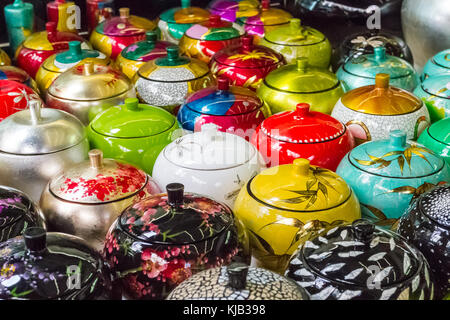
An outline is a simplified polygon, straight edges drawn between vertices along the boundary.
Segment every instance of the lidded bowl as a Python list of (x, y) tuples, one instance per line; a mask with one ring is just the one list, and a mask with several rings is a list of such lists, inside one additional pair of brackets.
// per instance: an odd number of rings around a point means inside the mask
[(288, 63), (294, 62), (297, 57), (304, 57), (308, 58), (309, 64), (312, 66), (327, 69), (330, 64), (332, 49), (330, 42), (323, 33), (311, 27), (302, 25), (301, 20), (293, 17), (287, 25), (283, 25), (269, 32), (266, 32), (260, 44), (268, 47), (282, 54)]
[(177, 116), (178, 121), (185, 130), (190, 131), (199, 131), (204, 124), (211, 123), (217, 125), (218, 130), (236, 134), (248, 140), (255, 129), (266, 117), (270, 115), (270, 109), (265, 105), (261, 101), (252, 90), (246, 88), (229, 85), (229, 79), (221, 76), (217, 78), (217, 85), (203, 89), (189, 95), (180, 109)]
[(433, 151), (442, 158), (450, 165), (450, 134), (449, 136), (450, 128), (450, 118), (446, 118), (438, 121), (433, 124), (422, 133), (417, 141)]
[(23, 234), (26, 229), (32, 227), (45, 227), (45, 220), (40, 209), (33, 201), (30, 197), (21, 191), (7, 186), (0, 186), (0, 243), (9, 239)]
[(271, 31), (282, 25), (290, 24), (288, 23), (293, 17), (290, 13), (282, 9), (270, 7), (270, 0), (261, 0), (261, 9), (259, 14), (253, 16), (237, 18), (236, 23), (243, 26), (246, 34), (251, 35), (255, 37), (255, 43), (259, 43), (266, 33)]
[(207, 64), (200, 60), (179, 55), (179, 49), (176, 45), (167, 48), (167, 56), (156, 59), (145, 63), (138, 71), (133, 79), (137, 94), (141, 101), (144, 103), (163, 108), (175, 114), (188, 94), (209, 86), (215, 83), (214, 79)]
[(256, 148), (243, 138), (236, 135), (224, 132), (219, 132), (216, 125), (209, 123), (201, 126), (201, 131), (182, 136), (171, 143), (159, 154), (153, 169), (153, 177), (158, 185), (162, 187), (170, 181), (176, 180), (184, 184), (187, 191), (202, 194), (218, 201), (226, 204), (232, 208), (237, 195), (246, 182), (265, 168), (264, 162)]
[(404, 130), (408, 137), (406, 138), (416, 140), (419, 136), (430, 124), (430, 120), (429, 113), (424, 103), (414, 95), (404, 90), (390, 85), (390, 78), (388, 74), (377, 74), (375, 80), (375, 85), (369, 85), (354, 89), (344, 94), (336, 104), (331, 114), (335, 118), (345, 123), (352, 133), (357, 144), (372, 140), (387, 139), (391, 130)]
[(295, 110), (291, 111), (286, 111), (275, 114), (263, 121), (257, 128), (250, 141), (260, 152), (264, 157), (269, 167), (285, 164), (290, 164), (294, 159), (301, 158), (308, 159), (312, 164), (335, 171), (339, 163), (346, 153), (352, 149), (354, 145), (354, 140), (352, 135), (348, 129), (344, 124), (332, 117), (321, 112), (311, 111), (309, 104), (298, 104)]
[(37, 92), (32, 89), (25, 84), (15, 81), (11, 79), (6, 80), (0, 79), (0, 123), (4, 119), (13, 114), (21, 110), (28, 108), (31, 101), (36, 100), (41, 102), (42, 101)]
[(417, 87), (414, 91), (414, 93), (417, 97), (421, 98), (427, 107), (430, 114), (431, 122), (435, 122), (441, 119), (450, 117), (450, 72), (446, 74), (440, 74), (429, 77), (422, 82)]
[(450, 186), (448, 183), (433, 188), (416, 199), (400, 220), (396, 231), (421, 251), (426, 258), (429, 264), (435, 279), (435, 299), (442, 299), (446, 294), (450, 292)]
[(408, 141), (405, 132), (398, 130), (392, 130), (389, 139), (380, 140), (368, 142), (356, 147), (345, 156), (336, 171), (353, 189), (361, 204), (363, 216), (381, 226), (390, 227), (402, 216), (412, 200), (425, 191), (428, 186), (437, 184), (441, 182), (450, 181), (450, 169), (443, 159), (427, 148), (412, 141)]
[(74, 116), (63, 111), (49, 108), (41, 108), (39, 101), (31, 101), (28, 110), (19, 111), (0, 122), (0, 185), (7, 185), (25, 192), (37, 203), (49, 179), (66, 166), (71, 166), (82, 161), (86, 158), (89, 147), (82, 123)]
[(299, 286), (295, 282), (267, 269), (252, 267), (240, 262), (233, 262), (229, 265), (205, 270), (194, 275), (183, 282), (172, 291), (166, 300), (252, 300), (309, 300), (308, 294)]
[(408, 62), (400, 58), (386, 54), (386, 48), (381, 46), (374, 48), (374, 54), (365, 54), (351, 57), (348, 61), (341, 66), (336, 73), (338, 78), (342, 83), (345, 92), (361, 87), (374, 84), (376, 75), (380, 73), (385, 73), (390, 75), (392, 85), (405, 90), (412, 92), (419, 83), (419, 77), (413, 66)]
[(193, 25), (187, 30), (179, 41), (179, 45), (181, 54), (201, 60), (207, 63), (209, 63), (213, 55), (221, 49), (236, 45), (240, 45), (240, 38), (243, 34), (243, 31), (234, 27), (233, 24), (227, 21), (222, 21), (219, 15), (211, 15), (208, 21)]
[(43, 191), (40, 201), (40, 205), (45, 216), (50, 231), (57, 231), (75, 235), (84, 239), (94, 248), (99, 251), (103, 248), (105, 235), (113, 222), (128, 206), (145, 197), (156, 193), (160, 193), (160, 189), (146, 173), (127, 163), (111, 159), (103, 159), (102, 150), (94, 149), (89, 152), (89, 161), (85, 161), (61, 171), (50, 180)]
[(83, 64), (89, 61), (94, 63), (106, 65), (110, 65), (110, 59), (100, 52), (95, 50), (81, 49), (81, 43), (77, 41), (71, 41), (69, 44), (69, 50), (55, 54), (46, 59), (42, 65), (40, 66), (35, 78), (40, 92), (44, 97), (48, 88), (51, 84), (61, 73), (78, 64)]
[(318, 111), (323, 113), (330, 114), (337, 101), (344, 93), (341, 85), (335, 74), (323, 68), (319, 68), (311, 66), (308, 58), (297, 58), (293, 63), (281, 67), (270, 72), (262, 81), (257, 90), (257, 94), (271, 110), (274, 113), (293, 109), (299, 103), (306, 103), (310, 104), (313, 111)]
[(116, 67), (126, 75), (130, 79), (132, 79), (138, 70), (144, 63), (167, 55), (167, 47), (172, 46), (171, 42), (158, 40), (158, 35), (156, 31), (146, 31), (146, 39), (132, 44), (123, 49), (117, 58), (115, 63)]
[(36, 227), (26, 229), (23, 236), (14, 238), (0, 244), (0, 265), (2, 269), (0, 276), (0, 299), (39, 300), (106, 300), (114, 298), (109, 272), (101, 256), (82, 239), (77, 237), (61, 233), (51, 232), (46, 233), (44, 229)]
[(432, 300), (435, 286), (427, 261), (421, 252), (407, 242), (404, 238), (393, 232), (378, 227), (365, 220), (361, 219), (351, 223), (347, 223), (321, 229), (300, 245), (290, 260), (285, 276), (295, 281), (305, 289), (310, 296), (311, 300)]
[(82, 121), (84, 125), (88, 125), (91, 120), (99, 113), (113, 106), (123, 102), (127, 98), (133, 98), (136, 96), (134, 88), (129, 79), (121, 72), (109, 66), (90, 61), (85, 62), (87, 63), (78, 64), (59, 75), (52, 83), (48, 89), (46, 95), (46, 102), (48, 107), (63, 110), (73, 114)]
[(235, 202), (234, 211), (237, 219), (241, 220), (248, 233), (253, 257), (257, 265), (280, 273), (284, 272), (288, 260), (298, 246), (308, 234), (326, 226), (335, 224), (341, 221), (353, 221), (361, 217), (359, 204), (355, 194), (342, 178), (335, 173), (327, 169), (311, 165), (307, 159), (298, 158), (292, 163), (266, 169), (250, 180), (241, 190)]
[(161, 30), (162, 38), (167, 41), (177, 44), (187, 30), (194, 24), (204, 22), (209, 19), (210, 13), (205, 9), (198, 7), (191, 7), (191, 0), (181, 0), (181, 7), (172, 8), (161, 13), (158, 24), (159, 29)]
[(258, 14), (260, 5), (258, 0), (216, 0), (210, 2), (209, 7), (209, 11), (213, 14), (219, 15), (222, 19), (226, 21), (235, 22), (237, 18), (248, 17), (254, 16)]
[(10, 66), (11, 64), (11, 60), (7, 53), (2, 49), (0, 47), (0, 66)]
[(56, 53), (67, 50), (69, 46), (68, 43), (71, 41), (78, 41), (82, 43), (82, 49), (91, 49), (91, 45), (80, 36), (71, 32), (61, 32), (56, 30), (57, 25), (53, 22), (48, 22), (46, 25), (46, 30), (32, 34), (26, 38), (16, 51), (15, 58), (17, 66), (24, 70), (33, 78), (35, 78), (38, 69), (47, 58)]
[(10, 80), (18, 82), (24, 84), (29, 87), (36, 91), (38, 91), (38, 89), (35, 81), (23, 70), (17, 67), (13, 66), (8, 66), (4, 65), (6, 66), (0, 66), (0, 80)]
[(438, 53), (434, 56), (428, 60), (424, 67), (423, 72), (421, 79), (423, 81), (429, 77), (443, 73), (448, 74), (450, 73), (450, 49), (446, 49)]
[(105, 157), (122, 160), (134, 165), (142, 169), (149, 174), (152, 172), (154, 163), (161, 150), (173, 140), (178, 132), (179, 126), (175, 117), (168, 112), (160, 108), (148, 105), (138, 103), (138, 99), (134, 98), (125, 100), (125, 104), (112, 107), (100, 114), (92, 120), (87, 129), (87, 133), (91, 148), (97, 148), (103, 151)]
[(221, 76), (227, 77), (232, 85), (246, 87), (255, 91), (262, 81), (271, 71), (280, 67), (285, 64), (283, 56), (277, 52), (269, 48), (253, 44), (253, 36), (243, 36), (241, 39), (242, 45), (237, 45), (222, 49), (215, 54), (211, 60), (211, 71), (216, 77)]
[(145, 32), (151, 30), (157, 30), (157, 25), (155, 22), (139, 16), (131, 15), (129, 8), (119, 8), (120, 16), (114, 16), (109, 18), (98, 24), (91, 34), (89, 40), (92, 45), (96, 50), (100, 51), (109, 57), (114, 60), (121, 52), (124, 48), (136, 42), (145, 40)]
[(228, 207), (202, 195), (190, 193), (184, 193), (182, 184), (173, 183), (166, 186), (167, 193), (150, 196), (128, 207), (118, 218), (111, 227), (106, 238), (104, 256), (109, 263), (110, 268), (122, 284), (126, 298), (141, 299), (163, 299), (180, 283), (196, 273), (203, 270), (229, 264), (240, 249), (239, 238), (232, 211)]

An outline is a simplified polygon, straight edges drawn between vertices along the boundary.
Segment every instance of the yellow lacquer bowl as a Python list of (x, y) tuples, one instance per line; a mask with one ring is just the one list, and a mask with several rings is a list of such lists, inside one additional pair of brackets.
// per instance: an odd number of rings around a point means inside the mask
[(310, 165), (307, 159), (296, 159), (293, 163), (270, 168), (262, 172), (249, 181), (241, 190), (235, 203), (234, 210), (236, 217), (241, 220), (248, 234), (253, 257), (257, 265), (280, 273), (284, 272), (289, 259), (299, 245), (324, 228), (345, 221), (351, 222), (362, 217), (359, 203), (354, 193), (344, 180), (335, 173), (327, 169)]

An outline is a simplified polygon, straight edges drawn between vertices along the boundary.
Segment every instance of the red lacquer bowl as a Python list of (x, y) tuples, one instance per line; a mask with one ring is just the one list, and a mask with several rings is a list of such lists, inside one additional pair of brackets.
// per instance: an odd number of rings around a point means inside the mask
[(34, 100), (39, 100), (42, 102), (38, 94), (33, 90), (27, 86), (21, 83), (11, 80), (0, 80), (0, 121), (14, 113), (22, 110), (27, 108), (29, 101)]
[(251, 139), (251, 143), (255, 145), (267, 162), (267, 166), (273, 166), (292, 163), (295, 158), (304, 158), (309, 160), (311, 164), (329, 169), (335, 171), (342, 158), (354, 147), (354, 138), (344, 124), (330, 116), (319, 112), (311, 111), (309, 104), (298, 104), (296, 110), (282, 112), (269, 117), (260, 124)]

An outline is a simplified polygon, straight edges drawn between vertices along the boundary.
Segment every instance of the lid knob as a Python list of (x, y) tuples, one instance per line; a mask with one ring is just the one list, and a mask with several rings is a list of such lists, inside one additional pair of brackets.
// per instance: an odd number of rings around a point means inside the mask
[(304, 57), (299, 57), (296, 59), (297, 69), (298, 71), (304, 73), (306, 72), (308, 65), (308, 58)]
[(214, 139), (217, 135), (218, 130), (218, 126), (216, 124), (212, 123), (206, 123), (201, 126), (201, 142), (205, 144), (210, 142), (214, 140)]
[(98, 169), (102, 168), (103, 164), (103, 153), (101, 150), (97, 149), (92, 149), (94, 150), (90, 150), (88, 154), (91, 168)]
[(40, 122), (41, 118), (41, 102), (38, 100), (33, 100), (29, 101), (29, 110), (32, 124), (35, 125), (36, 125)]
[(127, 109), (133, 111), (135, 111), (139, 109), (139, 102), (138, 98), (126, 98), (124, 102)]
[(352, 223), (352, 227), (354, 231), (355, 235), (357, 239), (364, 242), (369, 241), (372, 237), (373, 233), (375, 230), (375, 225), (364, 219), (358, 219)]
[(126, 7), (124, 7), (119, 9), (120, 18), (124, 19), (128, 19), (130, 15), (130, 9)]
[(219, 76), (217, 79), (217, 84), (218, 90), (221, 90), (225, 91), (229, 90), (229, 82), (228, 78), (227, 78), (223, 76)]
[(270, 7), (270, 0), (262, 0), (261, 3), (262, 9), (264, 10), (268, 10)]
[(301, 20), (298, 18), (294, 18), (290, 20), (290, 28), (292, 32), (293, 33), (297, 33), (299, 30), (301, 26)]
[(251, 51), (253, 46), (253, 36), (249, 35), (246, 35), (242, 37), (242, 46), (244, 50)]
[(309, 115), (310, 113), (310, 105), (307, 103), (300, 103), (296, 105), (295, 116), (294, 114), (295, 119), (301, 119)]
[(166, 189), (168, 197), (168, 202), (170, 206), (174, 207), (178, 207), (182, 205), (184, 201), (184, 185), (180, 183), (171, 183), (166, 186)]
[(150, 30), (146, 32), (146, 40), (150, 42), (156, 42), (158, 37), (157, 32), (153, 30)]
[(91, 61), (87, 61), (83, 66), (83, 75), (88, 76), (92, 75), (94, 72), (94, 63)]
[(400, 148), (404, 148), (406, 145), (406, 143), (407, 137), (405, 132), (401, 130), (392, 130), (389, 135), (390, 137), (389, 141), (392, 146)]
[(14, 7), (19, 7), (23, 6), (23, 1), (21, 0), (15, 0), (13, 4)]
[(227, 272), (229, 279), (228, 286), (232, 288), (237, 290), (241, 290), (245, 289), (246, 285), (247, 278), (249, 266), (243, 263), (239, 262), (232, 262), (231, 264), (227, 266)]
[(211, 15), (210, 16), (209, 21), (211, 26), (216, 26), (220, 24), (221, 22), (221, 17), (219, 15), (213, 14)]
[(70, 41), (68, 45), (69, 45), (69, 51), (71, 55), (75, 57), (80, 57), (81, 59), (82, 51), (81, 46), (81, 42), (79, 41)]
[(385, 73), (380, 73), (375, 75), (375, 88), (382, 89), (388, 89), (389, 87), (390, 75)]
[(375, 59), (378, 61), (382, 61), (386, 59), (386, 48), (382, 46), (378, 47), (375, 47), (374, 50)]
[(179, 50), (178, 46), (170, 46), (166, 49), (167, 51), (167, 55), (168, 59), (172, 61), (178, 59), (179, 57)]
[(181, 0), (181, 6), (184, 10), (185, 9), (191, 6), (191, 1), (189, 0)]
[(310, 161), (307, 159), (302, 158), (298, 158), (293, 161), (293, 164), (295, 172), (296, 175), (305, 176), (309, 175)]
[(25, 243), (26, 248), (30, 251), (34, 252), (38, 252), (44, 250), (46, 247), (46, 230), (40, 227), (31, 227), (27, 229), (26, 229), (23, 235)]

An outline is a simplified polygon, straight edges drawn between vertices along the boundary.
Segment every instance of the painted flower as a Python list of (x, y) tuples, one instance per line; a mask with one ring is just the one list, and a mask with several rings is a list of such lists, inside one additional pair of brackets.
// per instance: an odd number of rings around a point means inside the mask
[(118, 244), (117, 239), (111, 234), (107, 234), (105, 242), (105, 249), (110, 255), (114, 250), (114, 249), (118, 251), (120, 248)]
[(190, 277), (192, 274), (191, 268), (191, 264), (187, 262), (183, 259), (177, 260), (179, 259), (175, 259), (168, 264), (167, 268), (163, 273), (163, 277), (169, 279), (172, 283), (177, 284), (178, 284)]
[(161, 257), (154, 251), (151, 249), (145, 249), (141, 256), (142, 261), (141, 265), (143, 274), (150, 278), (156, 278), (159, 274), (167, 269), (168, 262)]
[(127, 278), (127, 286), (129, 287), (130, 291), (134, 293), (138, 299), (139, 298), (140, 298), (147, 293), (148, 290), (145, 290), (145, 285), (138, 281), (136, 275), (128, 275)]

